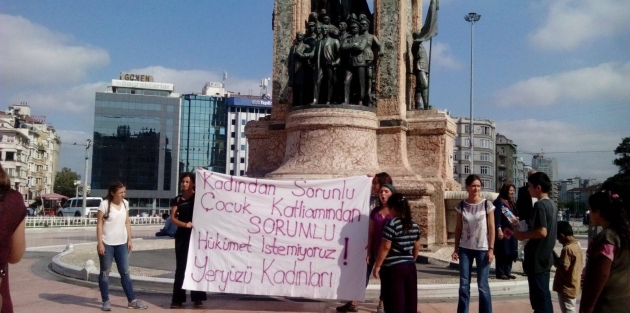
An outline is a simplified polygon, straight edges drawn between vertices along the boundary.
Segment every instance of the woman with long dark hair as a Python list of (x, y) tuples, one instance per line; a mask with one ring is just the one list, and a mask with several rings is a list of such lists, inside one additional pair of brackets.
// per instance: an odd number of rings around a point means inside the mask
[(455, 233), (455, 250), (452, 255), (452, 259), (459, 262), (460, 279), (459, 288), (458, 313), (468, 313), (470, 298), (470, 281), (473, 261), (475, 261), (477, 270), (477, 281), (479, 293), (479, 313), (492, 313), (491, 295), (488, 281), (490, 265), (494, 258), (494, 235), (495, 225), (494, 221), (493, 204), (481, 197), (481, 180), (479, 176), (473, 174), (468, 176), (465, 181), (468, 198), (460, 202), (456, 207), (457, 215), (457, 221)]
[(613, 191), (601, 191), (589, 196), (590, 218), (592, 225), (604, 227), (602, 231), (596, 235), (588, 246), (586, 266), (584, 270), (584, 280), (579, 313), (604, 312), (618, 313), (630, 311), (630, 224), (628, 208), (619, 194)]
[[(370, 201), (369, 229), (368, 234), (368, 240), (366, 262), (368, 263), (366, 277), (366, 288), (368, 284), (380, 245), (384, 226), (392, 217), (389, 213), (389, 208), (386, 202), (392, 194), (396, 191), (392, 184), (392, 177), (384, 171), (375, 175), (372, 181), (372, 185)], [(357, 301), (350, 301), (336, 308), (336, 312), (358, 312)], [(382, 296), (379, 296), (379, 302), (376, 313), (383, 313), (383, 301)]]
[[(183, 193), (171, 200), (171, 222), (178, 227), (175, 236), (176, 269), (173, 290), (172, 300), (170, 308), (182, 308), (186, 300), (186, 290), (182, 289), (186, 269), (189, 245), (193, 226), (192, 222), (195, 197), (195, 174), (188, 172), (180, 174), (180, 188)], [(204, 303), (201, 301), (207, 300), (207, 296), (205, 292), (195, 291), (191, 291), (191, 299), (196, 307), (201, 307)]]
[(516, 210), (516, 205), (513, 198), (516, 191), (515, 185), (507, 183), (501, 187), (498, 198), (492, 203), (495, 207), (494, 213), (496, 233), (495, 247), (496, 267), (496, 278), (504, 280), (512, 279), (516, 279), (516, 276), (512, 274), (512, 266), (518, 256), (518, 240), (513, 236), (514, 230), (512, 225), (506, 216), (502, 213), (503, 207), (511, 211), (514, 215), (518, 217), (518, 213)]
[(128, 308), (139, 309), (146, 309), (149, 307), (140, 300), (136, 299), (133, 288), (129, 272), (129, 268), (128, 257), (133, 247), (131, 237), (131, 229), (128, 210), (129, 206), (128, 202), (124, 199), (126, 194), (126, 188), (122, 183), (116, 182), (109, 187), (106, 199), (102, 201), (97, 214), (97, 250), (99, 257), (100, 266), (99, 281), (99, 287), (103, 303), (101, 309), (104, 311), (111, 311), (111, 306), (109, 295), (109, 274), (111, 270), (112, 262), (115, 260), (121, 279), (121, 284), (128, 300)]
[(26, 246), (25, 241), (25, 219), (27, 212), (23, 197), (18, 191), (11, 189), (11, 183), (9, 177), (0, 164), (0, 311), (3, 313), (13, 313), (13, 308), (10, 294), (8, 265), (18, 263), (21, 259), (25, 251)]
[(407, 198), (402, 194), (396, 193), (390, 196), (387, 203), (393, 218), (386, 223), (382, 236), (382, 240), (373, 270), (374, 278), (381, 278), (381, 289), (385, 312), (408, 313), (417, 313), (417, 275), (415, 261), (419, 253), (420, 241), (420, 230), (418, 225), (412, 220), (410, 207)]

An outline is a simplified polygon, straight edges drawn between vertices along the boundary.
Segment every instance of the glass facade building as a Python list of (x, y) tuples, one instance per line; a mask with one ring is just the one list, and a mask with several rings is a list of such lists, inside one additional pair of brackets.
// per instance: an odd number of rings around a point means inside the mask
[(112, 182), (121, 181), (127, 188), (127, 195), (131, 208), (145, 209), (168, 208), (170, 199), (176, 195), (178, 182), (178, 162), (180, 115), (180, 97), (163, 90), (147, 90), (130, 88), (110, 87), (111, 92), (96, 93), (91, 184), (91, 195), (105, 197), (109, 186)]
[(201, 167), (215, 172), (226, 173), (226, 103), (224, 97), (190, 94), (182, 95), (181, 108), (181, 121), (179, 153), (179, 172), (192, 172)]

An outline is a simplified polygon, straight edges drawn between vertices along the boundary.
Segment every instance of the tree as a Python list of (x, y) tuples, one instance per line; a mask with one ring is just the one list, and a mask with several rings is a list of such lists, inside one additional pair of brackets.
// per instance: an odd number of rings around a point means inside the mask
[(75, 172), (70, 169), (71, 168), (64, 167), (61, 171), (57, 173), (55, 182), (54, 187), (54, 192), (68, 197), (74, 197), (76, 189), (74, 183), (75, 181), (80, 179), (80, 176)]
[(630, 178), (630, 137), (622, 138), (622, 141), (614, 151), (614, 152), (618, 157), (612, 163), (619, 167), (619, 173), (607, 179), (602, 185), (602, 190), (610, 190), (619, 193), (625, 201), (630, 201)]

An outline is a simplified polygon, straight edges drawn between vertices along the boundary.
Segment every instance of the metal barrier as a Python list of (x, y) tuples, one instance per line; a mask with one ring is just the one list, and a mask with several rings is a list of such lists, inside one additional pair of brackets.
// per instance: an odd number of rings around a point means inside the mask
[[(77, 217), (68, 217), (46, 216), (36, 216), (34, 217), (26, 217), (26, 228), (33, 228), (56, 227), (77, 227), (96, 226), (97, 218)], [(160, 225), (164, 223), (164, 220), (160, 217), (130, 217), (130, 221), (131, 225)]]

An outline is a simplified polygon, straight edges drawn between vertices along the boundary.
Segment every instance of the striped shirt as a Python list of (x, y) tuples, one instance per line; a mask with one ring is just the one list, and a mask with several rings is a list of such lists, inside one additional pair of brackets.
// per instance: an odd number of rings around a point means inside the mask
[(383, 266), (389, 266), (406, 263), (414, 263), (415, 261), (413, 257), (413, 250), (415, 242), (420, 239), (420, 230), (418, 225), (414, 222), (406, 234), (403, 231), (402, 220), (399, 218), (394, 218), (386, 223), (383, 233), (383, 240), (391, 241), (391, 247), (383, 263)]

